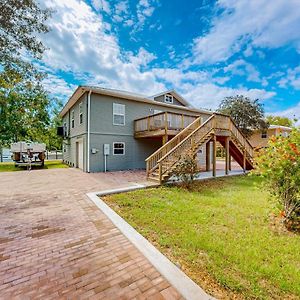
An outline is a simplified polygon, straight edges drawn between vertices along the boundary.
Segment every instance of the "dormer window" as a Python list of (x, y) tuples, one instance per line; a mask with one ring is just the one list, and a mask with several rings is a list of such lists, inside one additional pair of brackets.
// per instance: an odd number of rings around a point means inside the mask
[(173, 96), (169, 94), (165, 94), (165, 98), (164, 99), (166, 103), (168, 103), (172, 104), (173, 102)]

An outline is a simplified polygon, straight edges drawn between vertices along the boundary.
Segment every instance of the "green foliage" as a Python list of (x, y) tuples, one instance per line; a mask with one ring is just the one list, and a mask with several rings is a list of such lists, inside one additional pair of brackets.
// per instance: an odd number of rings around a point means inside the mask
[(281, 126), (292, 127), (294, 125), (294, 121), (296, 121), (297, 120), (292, 120), (286, 117), (277, 116), (273, 116), (269, 115), (271, 116), (267, 116), (266, 120), (268, 124), (273, 125), (277, 125)]
[(181, 180), (183, 185), (187, 188), (189, 188), (193, 182), (194, 181), (194, 177), (197, 172), (197, 164), (195, 158), (191, 155), (186, 155), (180, 159), (173, 173), (173, 174)]
[[(32, 170), (39, 169), (47, 169), (64, 168), (68, 168), (68, 165), (64, 164), (62, 161), (58, 160), (52, 160), (50, 161), (45, 161), (45, 163), (43, 167), (37, 166), (32, 166)], [(23, 171), (28, 169), (25, 167), (16, 167), (14, 162), (5, 162), (4, 163), (0, 163), (0, 172), (8, 172)]]
[(48, 27), (45, 23), (51, 12), (46, 9), (41, 9), (36, 1), (32, 0), (5, 0), (0, 3), (0, 55), (1, 59), (0, 66), (0, 147), (7, 146), (12, 142), (20, 140), (31, 140), (39, 142), (45, 142), (49, 148), (61, 148), (61, 141), (54, 134), (54, 126), (59, 122), (56, 109), (57, 105), (56, 100), (51, 100), (41, 84), (45, 76), (30, 62), (30, 59), (38, 60), (42, 57), (45, 47), (38, 38), (39, 34), (48, 32)]
[(278, 136), (274, 136), (269, 140), (268, 147), (261, 152), (256, 159), (256, 168), (255, 172), (266, 178), (267, 186), (272, 198), (276, 200), (282, 213), (281, 214), (284, 218), (286, 226), (290, 226), (294, 221), (298, 221), (300, 217), (300, 129), (294, 129), (288, 137)]
[(11, 69), (22, 64), (26, 64), (29, 65), (29, 63), (25, 63), (21, 57), (25, 54), (37, 59), (41, 58), (42, 53), (44, 52), (45, 48), (41, 42), (37, 37), (38, 34), (48, 32), (48, 27), (44, 24), (50, 14), (50, 11), (39, 7), (37, 2), (33, 0), (3, 0), (0, 4), (0, 51), (1, 63), (3, 67), (7, 67)]
[(238, 96), (227, 97), (221, 102), (217, 112), (219, 112), (230, 116), (238, 127), (243, 133), (246, 137), (250, 137), (252, 135), (253, 131), (259, 129), (259, 130), (266, 129), (268, 126), (264, 119), (264, 110), (262, 104), (260, 104), (258, 99), (252, 100), (249, 98), (242, 95), (236, 95)]
[(44, 131), (46, 126), (50, 124), (50, 118), (48, 109), (50, 104), (50, 101), (40, 82), (35, 82), (19, 73), (11, 70), (6, 70), (0, 74), (0, 140), (2, 145), (9, 145), (9, 143), (24, 139), (35, 140), (36, 136), (41, 135)]

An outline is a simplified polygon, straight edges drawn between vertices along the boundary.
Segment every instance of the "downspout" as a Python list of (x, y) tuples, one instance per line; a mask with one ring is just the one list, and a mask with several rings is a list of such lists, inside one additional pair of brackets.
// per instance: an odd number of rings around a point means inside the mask
[(88, 94), (88, 111), (87, 128), (87, 171), (89, 174), (90, 170), (90, 116), (91, 108), (90, 110), (91, 99), (91, 95), (92, 91), (90, 90)]

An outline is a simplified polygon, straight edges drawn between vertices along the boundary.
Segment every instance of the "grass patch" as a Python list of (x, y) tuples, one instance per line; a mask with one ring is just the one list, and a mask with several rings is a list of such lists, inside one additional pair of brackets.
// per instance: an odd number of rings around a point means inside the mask
[(219, 298), (287, 299), (300, 299), (300, 239), (298, 235), (282, 230), (275, 230), (271, 224), (273, 207), (269, 200), (266, 192), (262, 187), (262, 179), (255, 177), (232, 177), (196, 183), (191, 191), (183, 190), (179, 187), (163, 187), (134, 191), (128, 193), (112, 195), (105, 197), (105, 201), (143, 235), (147, 238), (174, 262), (180, 265), (188, 275), (208, 292)]
[[(48, 169), (63, 168), (67, 168), (69, 167), (60, 160), (52, 160), (50, 161), (45, 161), (45, 163), (44, 167), (41, 167), (33, 166), (32, 169)], [(0, 163), (0, 172), (6, 172), (23, 171), (28, 169), (25, 167), (15, 167), (15, 163), (13, 162), (2, 162), (4, 163)]]

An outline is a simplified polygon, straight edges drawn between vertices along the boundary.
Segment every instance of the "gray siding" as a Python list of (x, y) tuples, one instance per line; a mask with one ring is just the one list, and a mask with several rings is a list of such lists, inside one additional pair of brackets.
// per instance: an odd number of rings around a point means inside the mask
[[(165, 103), (164, 96), (165, 95), (162, 95), (154, 98), (155, 101)], [(185, 106), (180, 102), (180, 101), (173, 96), (173, 105)]]
[[(103, 150), (104, 144), (110, 144), (110, 154), (107, 158), (107, 171), (125, 170), (134, 169), (145, 169), (145, 159), (161, 146), (161, 140), (136, 140), (133, 136), (123, 135), (111, 135), (91, 134), (91, 148), (96, 148), (98, 152), (90, 155), (90, 172), (100, 172), (104, 171), (104, 155)], [(125, 143), (125, 155), (113, 155), (113, 142), (121, 142)]]
[[(68, 132), (69, 138), (63, 140), (63, 146), (64, 147), (63, 154), (63, 160), (71, 166), (76, 166), (76, 142), (83, 140), (84, 164), (84, 171), (88, 170), (87, 169), (87, 157), (86, 153), (87, 145), (87, 137), (86, 139), (87, 131), (87, 94), (84, 94), (68, 112), (63, 118), (63, 125), (66, 121)], [(82, 103), (83, 117), (81, 125), (79, 119), (79, 104)], [(72, 128), (71, 123), (71, 113), (74, 109), (74, 128)]]
[[(100, 172), (104, 171), (104, 159), (103, 150), (104, 144), (110, 144), (110, 154), (107, 159), (107, 170), (110, 171), (134, 169), (145, 169), (145, 159), (161, 146), (162, 142), (161, 139), (134, 139), (134, 120), (143, 117), (153, 114), (153, 110), (167, 111), (181, 113), (191, 115), (201, 115), (204, 121), (211, 115), (192, 112), (180, 109), (180, 107), (165, 107), (154, 101), (151, 104), (108, 96), (96, 94), (91, 94), (90, 139), (90, 149), (97, 149), (95, 154), (90, 153), (90, 172)], [(66, 121), (69, 132), (69, 138), (64, 140), (65, 151), (62, 158), (72, 166), (76, 166), (76, 141), (83, 140), (84, 150), (84, 171), (87, 171), (87, 92), (81, 98), (69, 111), (64, 117), (62, 121)], [(125, 104), (125, 126), (113, 125), (113, 103)], [(125, 142), (125, 155), (113, 155), (113, 142)], [(83, 106), (83, 124), (79, 125), (79, 104), (82, 100)], [(75, 114), (75, 126), (71, 129), (71, 112), (74, 108)]]

